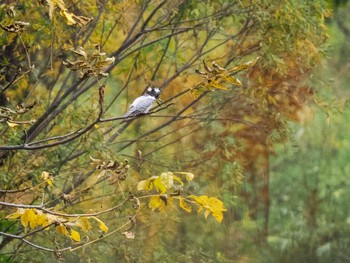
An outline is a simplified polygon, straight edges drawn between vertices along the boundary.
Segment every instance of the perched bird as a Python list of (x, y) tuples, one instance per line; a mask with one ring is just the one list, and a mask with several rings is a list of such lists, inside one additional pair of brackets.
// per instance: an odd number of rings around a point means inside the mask
[(146, 92), (147, 93), (135, 99), (130, 106), (129, 109), (123, 116), (125, 118), (132, 116), (136, 116), (138, 115), (147, 113), (151, 108), (155, 100), (156, 101), (159, 97), (160, 93), (160, 89), (156, 88), (148, 87)]

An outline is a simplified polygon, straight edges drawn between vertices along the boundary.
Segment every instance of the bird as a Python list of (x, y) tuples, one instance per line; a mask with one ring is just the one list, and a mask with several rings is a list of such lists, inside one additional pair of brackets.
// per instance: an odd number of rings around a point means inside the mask
[(155, 101), (159, 98), (160, 92), (161, 92), (159, 88), (154, 88), (149, 86), (147, 89), (145, 94), (136, 98), (132, 103), (129, 108), (127, 112), (123, 115), (123, 118), (125, 118), (133, 116), (137, 116), (142, 114), (146, 114), (151, 108), (154, 102)]

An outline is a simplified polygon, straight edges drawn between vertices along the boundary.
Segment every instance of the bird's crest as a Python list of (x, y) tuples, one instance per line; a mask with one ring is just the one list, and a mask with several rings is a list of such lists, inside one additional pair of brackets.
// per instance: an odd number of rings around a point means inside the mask
[(157, 99), (158, 99), (161, 92), (159, 88), (154, 88), (149, 86), (147, 89), (147, 94)]

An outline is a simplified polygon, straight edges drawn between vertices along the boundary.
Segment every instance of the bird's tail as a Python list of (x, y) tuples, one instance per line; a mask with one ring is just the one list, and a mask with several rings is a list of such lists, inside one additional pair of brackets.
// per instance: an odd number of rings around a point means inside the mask
[(122, 118), (126, 118), (131, 116), (132, 114), (132, 110), (129, 109), (122, 117)]

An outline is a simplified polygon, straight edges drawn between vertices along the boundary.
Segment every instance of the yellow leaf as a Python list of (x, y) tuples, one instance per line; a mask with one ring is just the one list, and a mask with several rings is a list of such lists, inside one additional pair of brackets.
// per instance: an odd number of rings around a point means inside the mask
[(107, 231), (108, 233), (108, 228), (101, 220), (99, 227), (100, 229), (106, 233)]
[(103, 223), (105, 222), (103, 222), (99, 219), (95, 217), (91, 217), (94, 219), (98, 222), (99, 222), (99, 226), (100, 230), (101, 230), (106, 233), (106, 231), (107, 233), (109, 228)]
[(60, 9), (66, 9), (63, 0), (46, 0), (46, 2), (49, 7), (49, 16), (52, 21), (53, 13), (54, 10), (56, 5), (58, 5)]
[(228, 69), (228, 72), (232, 73), (236, 73), (243, 70), (248, 69), (248, 65), (244, 64), (242, 64), (237, 66), (236, 66), (230, 69)]
[(89, 157), (92, 162), (93, 163), (97, 163), (95, 162), (99, 163), (103, 161), (101, 159), (97, 159), (93, 158), (90, 154)]
[(207, 201), (205, 200), (209, 198), (206, 196), (197, 196), (191, 195), (187, 197), (190, 198), (194, 200), (198, 205), (202, 206), (202, 205)]
[(28, 209), (27, 212), (27, 216), (30, 228), (33, 229), (38, 225), (38, 218), (36, 213), (34, 209)]
[(194, 176), (194, 174), (193, 173), (185, 172), (175, 172), (178, 174), (185, 175), (187, 181), (189, 182), (193, 180)]
[(76, 20), (74, 18), (74, 14), (71, 13), (66, 10), (61, 10), (61, 15), (65, 17), (67, 21), (67, 25), (72, 25), (76, 24)]
[(221, 212), (213, 212), (212, 215), (217, 221), (217, 222), (221, 223), (223, 219), (223, 213)]
[[(174, 183), (174, 177), (172, 172), (164, 172), (166, 173), (162, 173), (160, 176), (161, 181), (163, 186), (167, 189), (169, 189), (173, 187)], [(162, 193), (166, 193), (164, 192), (166, 191), (162, 192)]]
[(84, 217), (81, 217), (76, 220), (76, 225), (81, 228), (84, 232), (88, 232), (92, 227), (89, 221), (88, 222), (88, 218)]
[(161, 206), (162, 202), (162, 201), (158, 196), (154, 196), (150, 198), (150, 203), (149, 201), (148, 207), (153, 210), (154, 210)]
[(67, 229), (62, 223), (60, 226), (59, 224), (56, 228), (56, 231), (61, 234), (68, 236), (69, 236), (69, 234)]
[(24, 209), (20, 208), (16, 210), (16, 212), (6, 216), (6, 219), (16, 219), (20, 217), (24, 212)]
[(192, 207), (187, 204), (184, 198), (180, 197), (179, 200), (179, 204), (182, 209), (189, 213), (192, 211)]
[(47, 173), (49, 172), (43, 171), (40, 176), (41, 179), (45, 180), (50, 177), (48, 176), (51, 174)]
[(77, 242), (79, 242), (81, 239), (80, 240), (80, 236), (79, 232), (76, 231), (72, 229), (71, 228), (69, 237), (73, 240)]
[(106, 170), (102, 170), (98, 175), (97, 177), (98, 179), (104, 177), (107, 172)]
[(180, 178), (178, 176), (174, 175), (173, 174), (173, 179), (177, 181), (183, 186), (184, 184)]
[(258, 57), (252, 60), (236, 66), (228, 70), (228, 72), (232, 73), (236, 73), (240, 71), (248, 69), (254, 66), (256, 63), (260, 58), (261, 57)]
[(45, 180), (48, 185), (53, 186), (53, 180), (51, 174), (45, 171), (44, 170), (41, 174), (40, 178), (44, 180)]
[(148, 180), (143, 180), (138, 183), (137, 188), (139, 191), (144, 190), (148, 191), (152, 189), (153, 188), (152, 181), (151, 183), (150, 179), (146, 179)]
[(173, 181), (174, 177), (172, 172), (165, 172), (160, 175), (160, 177), (162, 181), (162, 182), (167, 189), (170, 189), (173, 185)]
[(186, 173), (185, 177), (186, 175), (186, 180), (189, 182), (193, 180), (194, 176), (194, 174), (190, 173)]
[(208, 204), (211, 208), (214, 211), (212, 212), (217, 211), (226, 211), (228, 210), (224, 208), (224, 205), (222, 201), (216, 198), (212, 197), (211, 196), (208, 200)]
[(61, 224), (57, 226), (56, 229), (57, 232), (66, 236), (70, 238), (74, 241), (79, 242), (80, 240), (80, 236), (79, 232), (75, 231), (75, 230), (70, 228), (68, 231), (67, 227), (63, 224)]
[(8, 121), (7, 122), (8, 126), (12, 128), (13, 127), (19, 126), (19, 124)]
[(45, 214), (46, 218), (47, 218), (48, 224), (55, 223), (60, 223), (66, 221), (66, 219), (60, 217), (55, 215), (49, 214)]
[(260, 58), (259, 56), (254, 59), (245, 63), (248, 67), (252, 67), (255, 66), (255, 65)]
[(53, 186), (53, 181), (51, 179), (47, 179), (46, 181), (48, 185)]
[(199, 206), (198, 210), (196, 211), (199, 213), (203, 210), (203, 206)]
[(29, 223), (27, 210), (25, 210), (25, 211), (21, 216), (21, 224), (24, 225), (22, 226), (26, 228), (28, 226), (28, 222)]
[(148, 205), (148, 207), (154, 211), (154, 210), (163, 211), (166, 207), (166, 205), (164, 201), (158, 196), (153, 196), (153, 198), (152, 196)]
[(55, 6), (55, 2), (52, 0), (47, 0), (46, 2), (49, 7), (49, 16), (51, 20), (52, 20), (54, 8)]
[[(37, 214), (37, 224), (42, 226), (44, 227), (48, 225), (49, 224), (47, 215), (42, 213), (42, 212), (37, 210), (36, 212)], [(47, 227), (46, 229), (48, 229)]]
[(223, 79), (228, 82), (234, 85), (238, 86), (242, 86), (242, 84), (240, 80), (235, 77), (231, 76), (223, 76)]
[(54, 4), (57, 4), (61, 10), (64, 9), (66, 9), (65, 4), (63, 0), (54, 0), (52, 1), (56, 3)]
[(211, 212), (213, 216), (220, 224), (223, 218), (223, 212), (228, 210), (224, 208), (224, 205), (222, 201), (218, 199), (213, 197), (201, 196), (196, 196), (192, 195), (187, 198), (189, 198), (193, 199), (199, 206), (198, 212), (200, 212), (204, 208), (205, 210), (204, 215), (206, 219)]
[(205, 220), (206, 218), (207, 220), (207, 218), (209, 215), (211, 211), (208, 209), (206, 209), (204, 213)]
[(226, 87), (222, 85), (217, 81), (211, 78), (211, 79), (208, 80), (208, 84), (209, 86), (214, 88), (223, 90), (227, 90), (227, 87)]
[(153, 184), (158, 192), (160, 191), (161, 193), (165, 193), (167, 189), (166, 188), (161, 177), (159, 177), (153, 181)]
[(276, 106), (278, 106), (278, 104), (276, 100), (275, 100), (273, 96), (269, 95), (268, 94), (267, 98), (269, 102), (270, 103)]
[[(67, 25), (73, 25), (77, 24), (79, 26), (84, 26), (86, 25), (94, 19), (91, 17), (78, 16), (70, 12), (66, 9), (62, 9), (60, 13), (61, 13), (62, 16), (66, 18), (67, 22)], [(107, 65), (111, 64), (111, 59), (110, 59), (103, 62), (99, 62), (101, 63), (100, 67), (103, 67)]]

